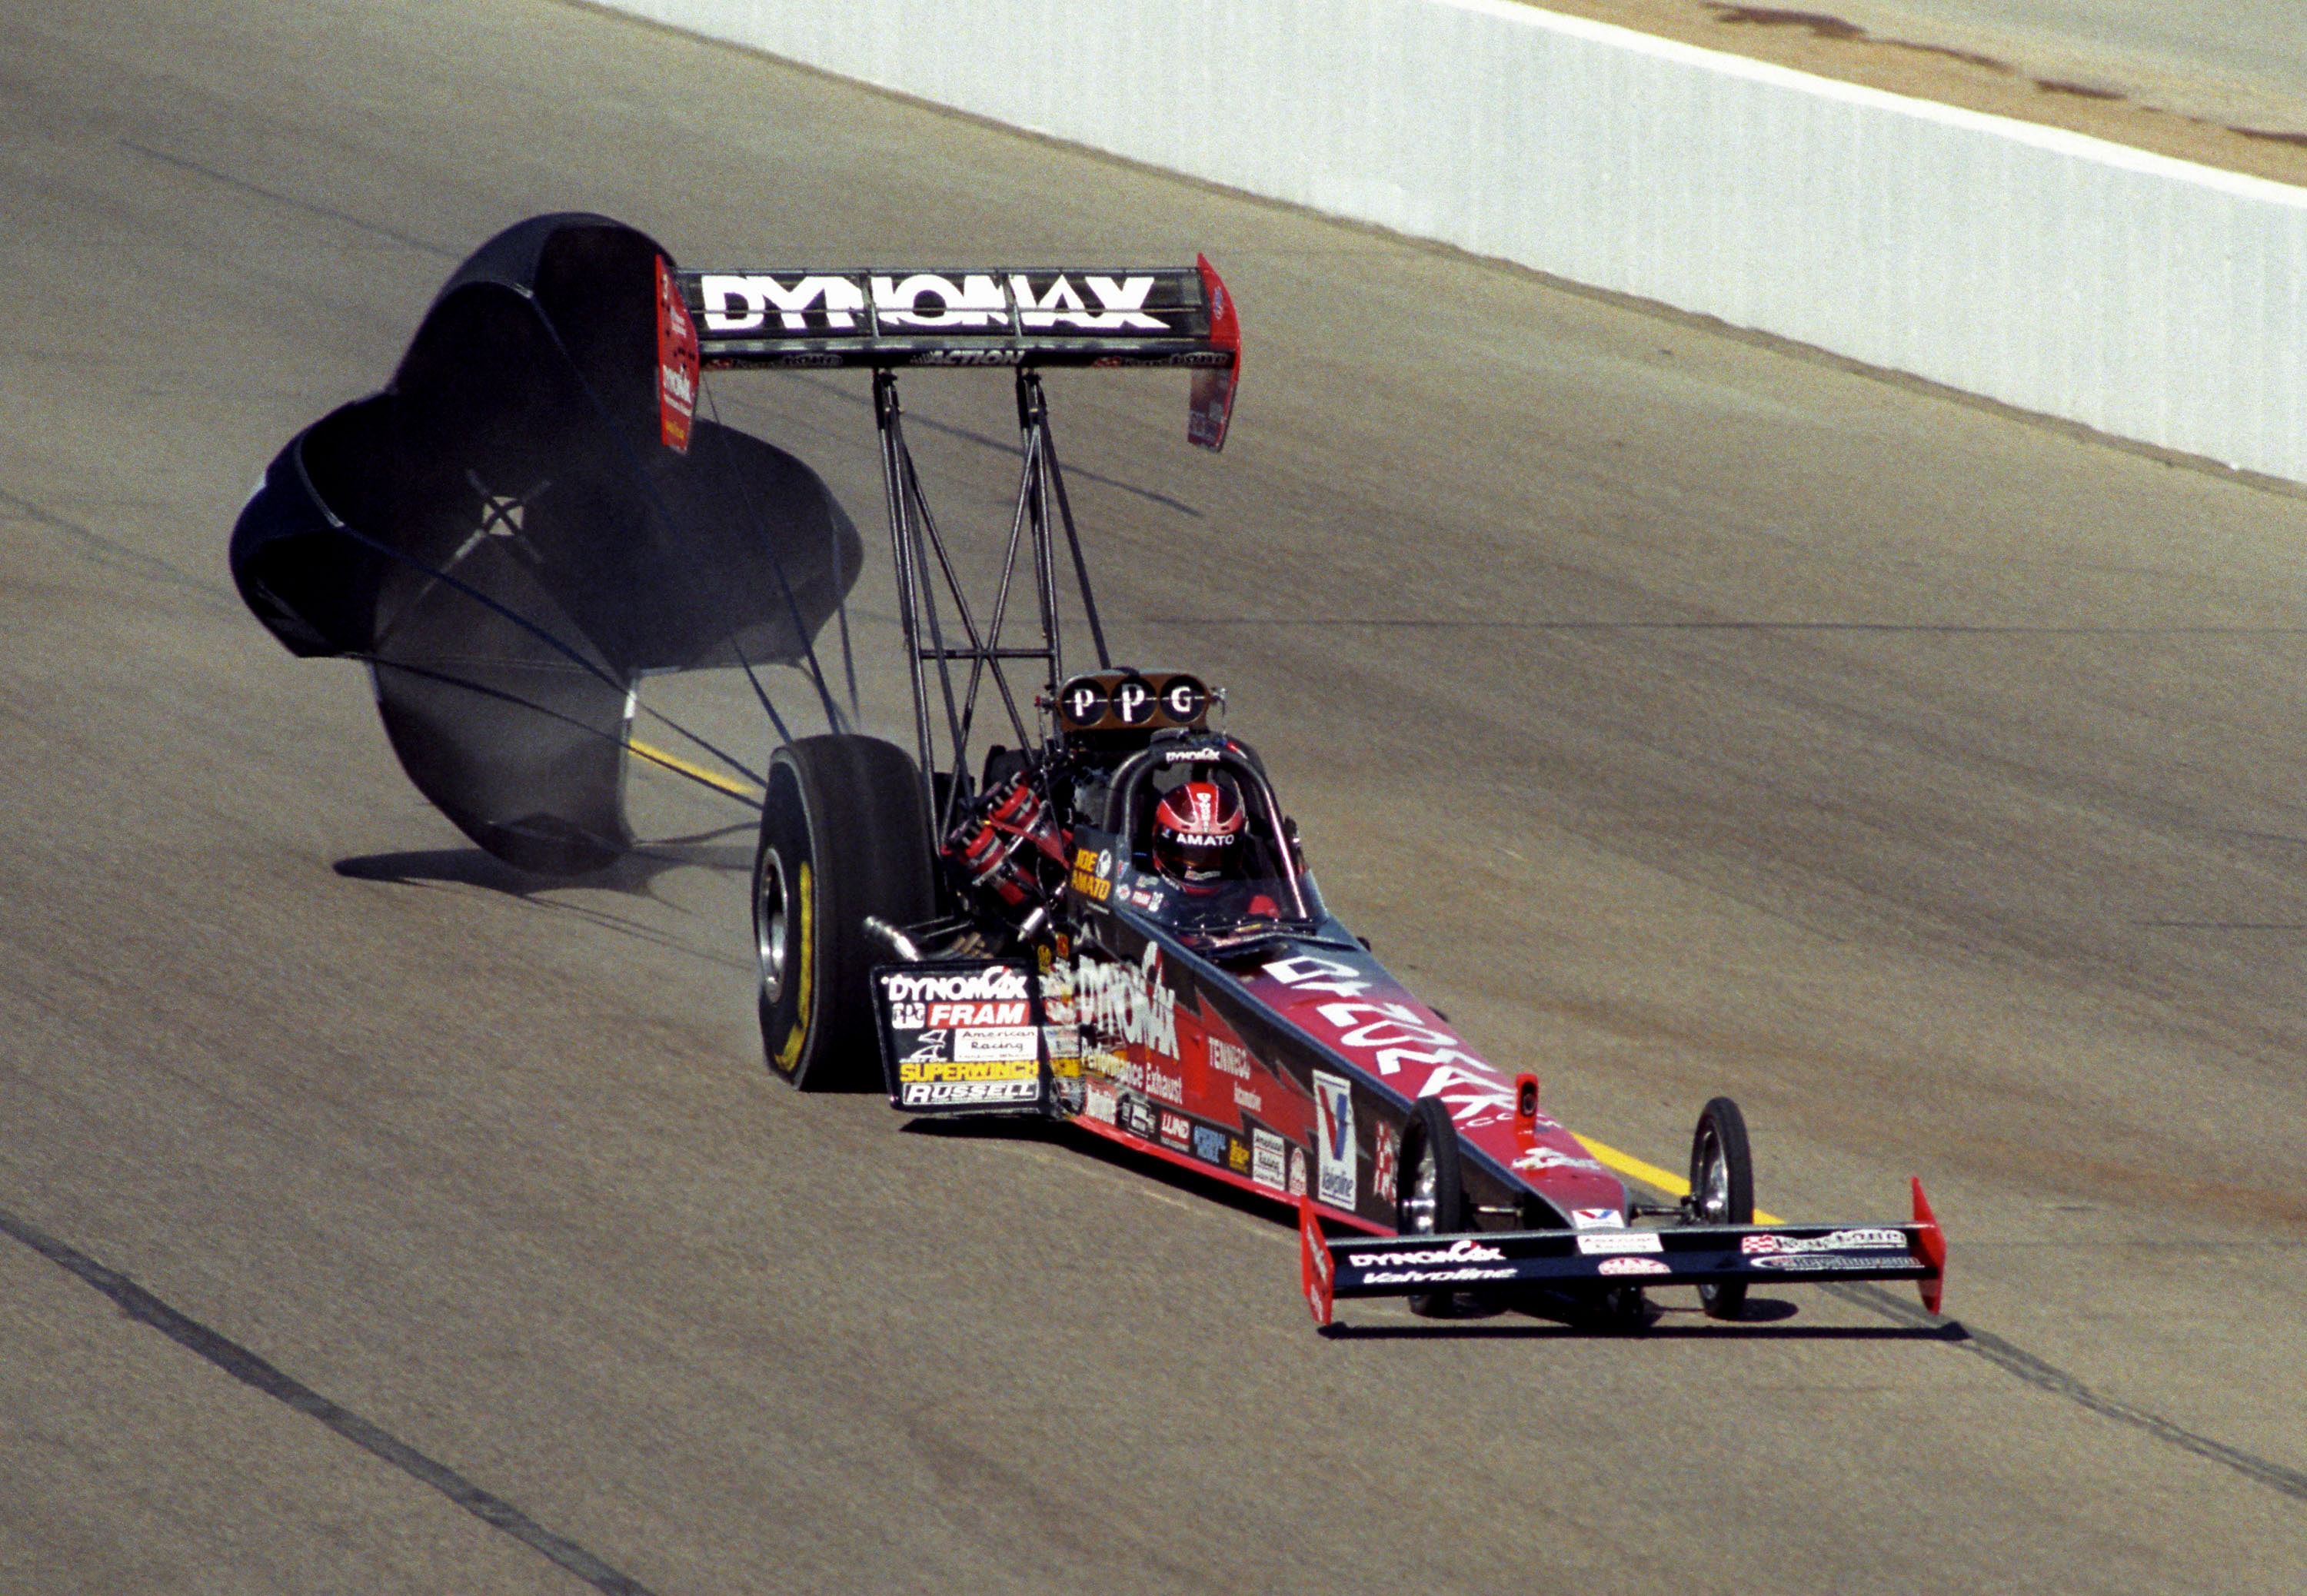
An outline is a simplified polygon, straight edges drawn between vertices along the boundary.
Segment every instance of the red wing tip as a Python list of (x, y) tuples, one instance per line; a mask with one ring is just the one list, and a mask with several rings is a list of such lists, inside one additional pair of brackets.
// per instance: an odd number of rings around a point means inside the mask
[(1317, 1210), (1310, 1196), (1302, 1196), (1299, 1205), (1300, 1241), (1301, 1291), (1317, 1327), (1326, 1327), (1333, 1322), (1332, 1267)]
[(1918, 1175), (1910, 1177), (1914, 1223), (1920, 1229), (1917, 1240), (1925, 1261), (1933, 1273), (1917, 1283), (1925, 1310), (1935, 1316), (1941, 1314), (1943, 1292), (1943, 1278), (1948, 1250), (1943, 1231)]

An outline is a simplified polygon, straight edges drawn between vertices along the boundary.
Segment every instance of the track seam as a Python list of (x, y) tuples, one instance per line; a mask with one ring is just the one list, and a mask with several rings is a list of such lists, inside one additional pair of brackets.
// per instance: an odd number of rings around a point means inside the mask
[(126, 1276), (0, 1208), (0, 1230), (111, 1300), (126, 1315), (159, 1331), (233, 1378), (303, 1413), (451, 1501), (461, 1509), (526, 1545), (607, 1596), (653, 1596), (649, 1590), (583, 1548), (540, 1525), (521, 1510), (287, 1374), (246, 1347), (178, 1311)]
[[(1821, 1286), (1826, 1293), (1900, 1325), (1937, 1331), (1951, 1344), (1975, 1354), (2031, 1386), (2191, 1454), (2226, 1467), (2296, 1500), (2307, 1501), (2307, 1474), (2197, 1433), (2150, 1412), (2095, 1392), (2073, 1376), (2003, 1337), (1930, 1312), (1879, 1287), (1862, 1283), (1827, 1283)], [(1669, 1173), (1582, 1137), (1581, 1140), (1603, 1161), (1671, 1196), (1686, 1195), (1689, 1185)], [(1758, 1211), (1755, 1217), (1764, 1223), (1782, 1223)]]
[[(2003, 1337), (1957, 1322), (1962, 1336), (1951, 1343), (1977, 1355), (2030, 1386), (2193, 1455), (2222, 1465), (2293, 1498), (2307, 1502), (2307, 1474), (2194, 1432), (2147, 1410), (2097, 1393), (2070, 1374)], [(1917, 1305), (1909, 1304), (1881, 1288), (1862, 1284), (1830, 1283), (1822, 1288), (1849, 1302), (1905, 1325), (1931, 1326), (1931, 1316)]]

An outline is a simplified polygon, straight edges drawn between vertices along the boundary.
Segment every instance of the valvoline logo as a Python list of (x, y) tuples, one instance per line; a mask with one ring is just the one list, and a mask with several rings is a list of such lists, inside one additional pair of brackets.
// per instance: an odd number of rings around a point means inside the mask
[(1358, 1182), (1358, 1146), (1351, 1106), (1351, 1088), (1349, 1080), (1316, 1070), (1312, 1076), (1318, 1109), (1316, 1151), (1318, 1172), (1318, 1196), (1324, 1203), (1350, 1211), (1355, 1208)]
[(1350, 1089), (1346, 1083), (1325, 1077), (1322, 1080), (1319, 1097), (1325, 1160), (1338, 1160), (1345, 1156), (1351, 1127), (1349, 1111)]

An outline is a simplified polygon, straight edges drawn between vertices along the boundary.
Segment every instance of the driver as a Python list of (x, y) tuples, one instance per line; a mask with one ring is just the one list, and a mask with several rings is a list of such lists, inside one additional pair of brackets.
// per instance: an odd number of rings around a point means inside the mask
[(1189, 893), (1208, 893), (1244, 874), (1246, 817), (1239, 798), (1229, 788), (1207, 780), (1185, 781), (1164, 797), (1156, 809), (1152, 837), (1151, 857), (1157, 872)]

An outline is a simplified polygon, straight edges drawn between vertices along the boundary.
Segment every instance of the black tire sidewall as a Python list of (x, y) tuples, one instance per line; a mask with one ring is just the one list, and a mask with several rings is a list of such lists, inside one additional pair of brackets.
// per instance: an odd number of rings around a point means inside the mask
[(857, 735), (830, 735), (797, 740), (779, 749), (771, 763), (753, 882), (757, 917), (760, 858), (774, 849), (785, 869), (790, 900), (788, 974), (777, 1000), (759, 999), (764, 1054), (772, 1071), (805, 1089), (870, 1089), (881, 1084), (869, 973), (884, 954), (863, 927), (869, 915), (899, 926), (918, 923), (934, 911), (925, 805), (916, 765), (890, 743)]
[(758, 958), (764, 858), (774, 851), (783, 872), (788, 905), (786, 969), (778, 997), (771, 1000), (761, 985), (757, 963), (757, 995), (765, 1059), (773, 1071), (799, 1085), (807, 1072), (810, 1037), (820, 1026), (821, 994), (816, 979), (819, 952), (816, 906), (817, 873), (807, 811), (807, 796), (796, 768), (778, 758), (771, 764), (752, 880), (752, 911)]
[[(1419, 1161), (1430, 1148), (1436, 1165), (1435, 1234), (1454, 1234), (1467, 1228), (1462, 1166), (1456, 1132), (1445, 1105), (1435, 1097), (1419, 1097), (1404, 1124), (1401, 1154), (1402, 1188), (1397, 1196), (1396, 1225), (1402, 1234), (1414, 1233), (1407, 1228), (1406, 1201), (1414, 1186)], [(1411, 1311), (1422, 1317), (1449, 1317), (1456, 1304), (1454, 1293), (1412, 1293), (1407, 1300)]]
[[(1720, 1222), (1734, 1225), (1752, 1225), (1754, 1210), (1751, 1147), (1742, 1113), (1734, 1100), (1723, 1096), (1705, 1104), (1693, 1134), (1690, 1183), (1696, 1194), (1703, 1174), (1702, 1158), (1710, 1133), (1721, 1150), (1728, 1176), (1728, 1212)], [(1709, 1317), (1734, 1320), (1743, 1316), (1748, 1288), (1746, 1282), (1722, 1282), (1700, 1288), (1701, 1303)]]

